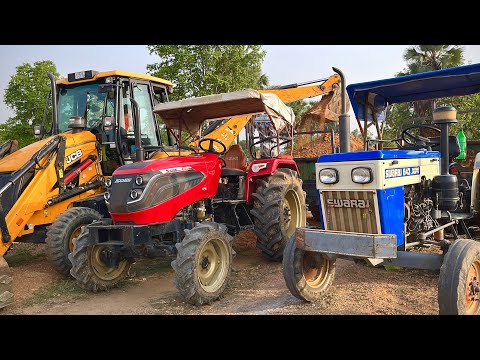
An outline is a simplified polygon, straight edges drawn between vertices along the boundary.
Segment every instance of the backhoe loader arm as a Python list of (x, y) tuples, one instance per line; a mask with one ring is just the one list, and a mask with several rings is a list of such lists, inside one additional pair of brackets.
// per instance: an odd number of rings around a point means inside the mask
[[(261, 93), (274, 93), (286, 104), (296, 101), (317, 96), (328, 94), (334, 91), (334, 86), (340, 84), (340, 76), (335, 74), (319, 84), (301, 86), (293, 85), (290, 87), (282, 89), (269, 89), (257, 90)], [(206, 137), (220, 140), (224, 143), (227, 149), (228, 149), (240, 132), (251, 119), (251, 115), (233, 117), (213, 131), (209, 133)], [(199, 139), (190, 143), (189, 146), (198, 146)]]

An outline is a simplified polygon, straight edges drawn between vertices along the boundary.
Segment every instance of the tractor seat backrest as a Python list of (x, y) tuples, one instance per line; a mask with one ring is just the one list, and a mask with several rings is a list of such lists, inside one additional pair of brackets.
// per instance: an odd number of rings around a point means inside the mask
[[(460, 153), (460, 149), (459, 142), (456, 136), (454, 135), (449, 135), (449, 159), (455, 159)], [(438, 145), (432, 146), (432, 150), (437, 151), (441, 151), (440, 138), (441, 137), (432, 137), (431, 140), (437, 143), (438, 143)]]
[(233, 144), (224, 155), (223, 158), (226, 163), (226, 169), (238, 169), (246, 172), (247, 166), (247, 158), (242, 148), (239, 144)]

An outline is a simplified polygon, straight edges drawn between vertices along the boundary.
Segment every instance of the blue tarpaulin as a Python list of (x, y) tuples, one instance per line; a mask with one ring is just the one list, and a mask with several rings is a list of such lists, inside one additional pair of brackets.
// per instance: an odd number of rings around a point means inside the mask
[(368, 103), (372, 105), (378, 113), (389, 104), (446, 97), (467, 95), (480, 92), (480, 64), (468, 65), (398, 77), (368, 82), (352, 84), (346, 87), (347, 92), (355, 114), (358, 120), (364, 121), (364, 105), (368, 96)]

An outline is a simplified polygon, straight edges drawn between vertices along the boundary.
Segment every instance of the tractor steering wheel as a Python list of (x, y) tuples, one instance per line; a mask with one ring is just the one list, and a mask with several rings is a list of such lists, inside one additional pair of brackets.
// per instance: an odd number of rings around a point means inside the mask
[[(213, 153), (219, 155), (223, 155), (226, 151), (226, 146), (219, 140), (211, 138), (204, 138), (198, 142), (198, 147), (201, 149), (206, 152)], [(222, 147), (222, 151), (216, 151), (214, 147), (214, 143), (216, 143)], [(202, 143), (209, 141), (209, 145), (207, 149), (202, 146)]]
[(404, 129), (401, 134), (401, 138), (408, 144), (412, 146), (419, 147), (425, 147), (439, 145), (439, 142), (432, 141), (431, 139), (423, 136), (412, 134), (410, 130), (417, 129), (430, 129), (440, 134), (441, 132), (439, 128), (429, 125), (414, 125)]

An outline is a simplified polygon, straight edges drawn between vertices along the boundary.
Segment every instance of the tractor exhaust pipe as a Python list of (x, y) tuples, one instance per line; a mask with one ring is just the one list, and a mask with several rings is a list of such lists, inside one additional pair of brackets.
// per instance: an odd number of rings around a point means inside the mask
[(347, 112), (346, 107), (347, 109), (346, 86), (345, 77), (343, 73), (338, 68), (332, 67), (333, 71), (340, 75), (341, 81), (341, 115), (339, 115), (339, 131), (340, 153), (350, 152), (350, 116)]
[(432, 189), (434, 196), (437, 210), (450, 211), (456, 210), (459, 198), (458, 180), (456, 176), (449, 173), (449, 124), (453, 124), (459, 122), (456, 118), (457, 110), (451, 106), (437, 107), (433, 112), (433, 117), (432, 124), (440, 125), (441, 133), (441, 168), (440, 175), (435, 176), (432, 180)]

